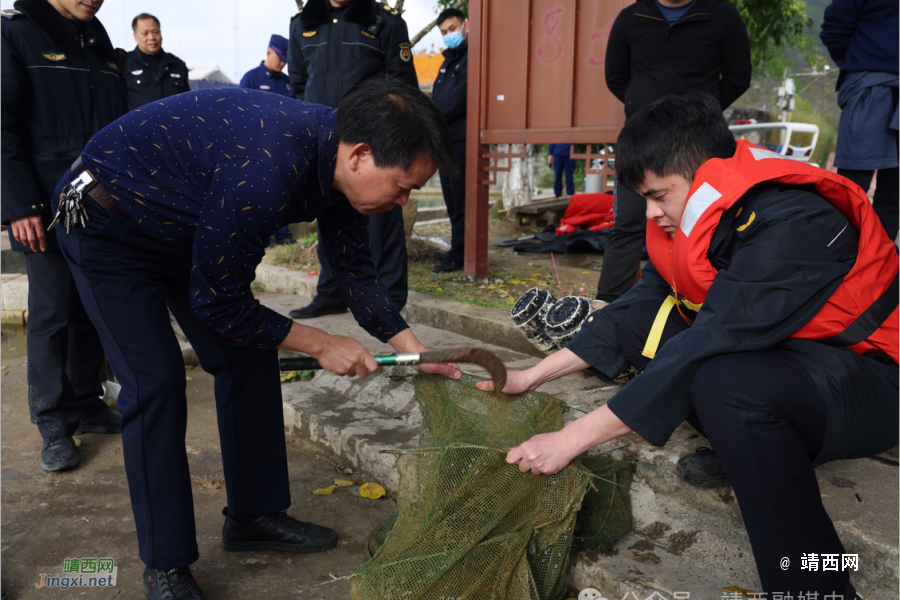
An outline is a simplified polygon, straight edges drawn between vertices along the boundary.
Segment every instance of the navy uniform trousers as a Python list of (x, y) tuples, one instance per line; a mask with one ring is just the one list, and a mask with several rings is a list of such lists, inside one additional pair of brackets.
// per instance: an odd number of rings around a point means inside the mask
[[(396, 205), (391, 211), (370, 215), (367, 227), (371, 259), (378, 275), (378, 282), (386, 289), (389, 296), (398, 311), (405, 306), (408, 295), (408, 275), (407, 253), (402, 211), (402, 207)], [(316, 247), (320, 264), (320, 271), (317, 287), (317, 295), (314, 300), (317, 305), (333, 308), (346, 308), (347, 304), (339, 289), (330, 264), (321, 244)]]
[(45, 252), (25, 252), (25, 260), (29, 283), (27, 337), (28, 400), (32, 423), (36, 424), (43, 438), (73, 434), (83, 419), (108, 407), (101, 397), (103, 393), (99, 375), (104, 357), (99, 338), (79, 298), (69, 266), (61, 253), (54, 248)]
[[(814, 467), (835, 459), (863, 458), (892, 448), (898, 444), (898, 365), (864, 358), (847, 349), (831, 347), (814, 342), (798, 340), (770, 351), (727, 354), (707, 360), (695, 374), (690, 390), (695, 412), (686, 420), (707, 437), (725, 469), (741, 510), (764, 591), (797, 595), (818, 592), (820, 599), (831, 593), (846, 594), (849, 571), (810, 571), (800, 570), (802, 553), (842, 555), (845, 551), (822, 502)], [(640, 354), (660, 305), (655, 301), (640, 301), (630, 307), (618, 325), (619, 348), (639, 373), (650, 361)], [(661, 344), (689, 326), (674, 309), (670, 314), (661, 339)], [(827, 369), (832, 377), (830, 386), (822, 381), (822, 369)], [(788, 556), (790, 566), (784, 571), (779, 560)]]
[(443, 196), (451, 224), (451, 247), (447, 254), (449, 261), (464, 262), (465, 234), (465, 171), (466, 163), (465, 140), (451, 142), (454, 158), (458, 171), (458, 177), (452, 177), (447, 171), (440, 169), (439, 174)]
[(646, 225), (646, 201), (636, 193), (615, 183), (614, 191), (614, 224), (611, 230), (605, 247), (601, 273), (598, 284), (597, 298), (607, 302), (612, 302), (627, 292), (635, 283), (642, 256), (642, 249), (645, 243)]
[(106, 355), (122, 387), (117, 404), (123, 416), (122, 431), (125, 465), (139, 542), (140, 557), (148, 568), (175, 568), (189, 565), (198, 559), (190, 475), (185, 446), (187, 419), (186, 380), (182, 355), (169, 319), (170, 309), (199, 356), (202, 367), (214, 376), (217, 414), (229, 512), (232, 516), (277, 512), (289, 507), (290, 501), (277, 350), (233, 345), (191, 314), (188, 290), (192, 251), (168, 247), (146, 236), (127, 219), (106, 210), (85, 195), (89, 219), (85, 229), (57, 230), (60, 246), (70, 267), (86, 310), (99, 333)]

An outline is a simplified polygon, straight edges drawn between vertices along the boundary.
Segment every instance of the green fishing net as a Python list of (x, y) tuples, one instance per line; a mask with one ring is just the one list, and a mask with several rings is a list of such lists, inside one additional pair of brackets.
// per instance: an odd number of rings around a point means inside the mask
[(413, 378), (416, 398), (424, 419), (418, 448), (396, 453), (399, 476), (398, 513), (380, 523), (368, 540), (369, 560), (355, 570), (347, 581), (354, 600), (372, 599), (435, 600), (442, 598), (558, 600), (566, 590), (565, 580), (571, 552), (589, 549), (606, 551), (631, 528), (631, 508), (628, 490), (632, 475), (631, 464), (601, 456), (576, 458), (568, 467), (553, 476), (534, 476), (506, 463), (507, 451), (537, 434), (556, 431), (563, 427), (563, 414), (569, 407), (554, 397), (537, 391), (499, 398), (474, 386), (480, 378), (464, 374), (460, 381), (421, 373)]

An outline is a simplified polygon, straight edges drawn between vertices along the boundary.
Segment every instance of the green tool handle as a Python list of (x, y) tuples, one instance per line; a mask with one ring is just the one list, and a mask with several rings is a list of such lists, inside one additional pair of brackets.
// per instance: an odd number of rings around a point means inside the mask
[[(299, 356), (279, 359), (280, 371), (305, 370), (320, 370), (323, 368), (318, 360), (310, 356)], [(376, 354), (374, 357), (379, 366), (414, 365), (421, 364), (421, 354), (417, 353), (402, 353), (398, 354)]]

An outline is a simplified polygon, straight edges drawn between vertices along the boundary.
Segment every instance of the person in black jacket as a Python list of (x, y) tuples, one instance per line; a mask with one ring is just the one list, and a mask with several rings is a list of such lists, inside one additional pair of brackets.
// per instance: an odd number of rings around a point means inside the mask
[[(639, 0), (621, 11), (611, 28), (606, 53), (606, 81), (609, 89), (625, 106), (626, 120), (651, 102), (669, 94), (707, 93), (717, 98), (723, 111), (748, 89), (751, 78), (750, 44), (746, 28), (735, 6), (725, 0)], [(604, 251), (603, 268), (599, 279), (597, 298), (605, 302), (611, 302), (626, 292), (633, 283), (640, 264), (645, 231), (644, 206), (642, 199), (629, 190), (615, 186), (615, 222)]]
[(128, 55), (125, 77), (128, 94), (128, 111), (145, 104), (189, 90), (189, 78), (187, 65), (180, 58), (162, 49), (162, 38), (159, 20), (151, 14), (141, 13), (132, 20), (133, 37), (137, 45)]
[(66, 172), (92, 135), (125, 112), (125, 89), (119, 65), (124, 65), (124, 51), (114, 49), (102, 24), (94, 16), (102, 2), (85, 3), (74, 0), (18, 0), (14, 9), (2, 12), (2, 93), (2, 215), (0, 221), (9, 226), (12, 249), (24, 252), (29, 285), (27, 332), (29, 403), (32, 419), (44, 439), (40, 464), (48, 472), (72, 467), (79, 463), (72, 435), (89, 432), (119, 433), (121, 418), (100, 399), (103, 392), (98, 376), (104, 358), (99, 338), (83, 307), (67, 264), (60, 251), (55, 233), (44, 234), (51, 220), (50, 207), (52, 193), (61, 175)]
[[(711, 267), (716, 273), (696, 314), (681, 306), (665, 315), (659, 308), (674, 300), (663, 260), (646, 264), (643, 280), (609, 306), (592, 314), (567, 346), (528, 370), (509, 372), (504, 392), (515, 395), (584, 368), (607, 383), (631, 367), (640, 372), (607, 403), (556, 432), (538, 435), (508, 452), (507, 461), (535, 474), (554, 474), (584, 451), (633, 431), (655, 446), (663, 446), (675, 429), (685, 420), (710, 440), (716, 452), (703, 448), (680, 458), (675, 473), (688, 484), (711, 488), (732, 484), (749, 537), (766, 598), (857, 598), (847, 569), (805, 569), (802, 560), (809, 552), (839, 558), (845, 551), (823, 503), (814, 468), (832, 460), (868, 457), (896, 446), (898, 439), (898, 367), (896, 353), (897, 265), (894, 244), (879, 230), (880, 240), (861, 235), (857, 222), (872, 230), (877, 218), (865, 199), (853, 207), (862, 215), (853, 223), (835, 205), (848, 199), (840, 183), (821, 187), (786, 184), (781, 163), (794, 161), (760, 148), (745, 149), (757, 171), (773, 173), (743, 193), (710, 186), (711, 173), (744, 174), (725, 164), (741, 150), (728, 129), (716, 98), (698, 95), (666, 97), (647, 106), (625, 124), (619, 138), (617, 169), (621, 182), (642, 195), (647, 218), (672, 236), (701, 236), (692, 242), (708, 248), (705, 265), (682, 246), (669, 262), (699, 273)], [(832, 320), (837, 303), (856, 319), (841, 333), (826, 340), (809, 334), (794, 336), (806, 324)], [(850, 275), (858, 260), (873, 261), (873, 247), (884, 259), (864, 277)], [(880, 297), (866, 308), (845, 299), (873, 286)], [(879, 330), (883, 344), (860, 354), (851, 348)], [(706, 211), (719, 216), (711, 228), (695, 227)], [(646, 346), (658, 321), (662, 327), (655, 353)], [(713, 203), (730, 194), (735, 202), (717, 214)], [(479, 389), (492, 389), (491, 382), (478, 382)]]
[[(291, 19), (288, 60), (290, 80), (297, 99), (336, 108), (343, 98), (372, 79), (386, 76), (400, 79), (413, 86), (418, 86), (406, 24), (395, 9), (372, 0), (309, 0), (301, 11)], [(381, 281), (398, 311), (404, 307), (408, 295), (406, 246), (402, 215), (402, 210), (399, 206), (386, 213), (376, 213), (370, 217), (368, 226), (371, 256)], [(349, 306), (340, 293), (327, 257), (319, 244), (320, 272), (316, 296), (309, 305), (289, 312), (291, 317), (300, 319), (347, 312)]]
[(440, 170), (440, 179), (444, 198), (451, 224), (451, 248), (447, 253), (435, 252), (434, 257), (440, 261), (432, 269), (435, 273), (462, 270), (464, 255), (465, 210), (465, 169), (466, 155), (465, 151), (467, 96), (468, 23), (459, 9), (448, 9), (439, 14), (437, 24), (447, 48), (443, 53), (445, 58), (433, 87), (432, 98), (442, 113), (450, 131), (454, 157), (459, 174), (455, 178), (444, 170)]

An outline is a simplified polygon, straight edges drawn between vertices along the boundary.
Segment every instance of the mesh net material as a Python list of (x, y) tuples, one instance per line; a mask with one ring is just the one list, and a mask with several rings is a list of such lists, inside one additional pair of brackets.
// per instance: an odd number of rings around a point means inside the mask
[(553, 476), (533, 476), (504, 461), (508, 450), (537, 434), (560, 430), (567, 406), (552, 396), (536, 391), (502, 399), (474, 387), (479, 378), (464, 374), (460, 381), (421, 373), (412, 379), (423, 419), (419, 448), (396, 453), (399, 476), (398, 513), (380, 523), (368, 540), (369, 560), (355, 570), (347, 582), (354, 600), (374, 598), (412, 600), (445, 597), (493, 600), (513, 599), (556, 600), (564, 595), (570, 552), (587, 549), (606, 550), (631, 528), (631, 508), (628, 490), (632, 475), (631, 464), (601, 456), (576, 458), (568, 467)]

